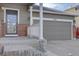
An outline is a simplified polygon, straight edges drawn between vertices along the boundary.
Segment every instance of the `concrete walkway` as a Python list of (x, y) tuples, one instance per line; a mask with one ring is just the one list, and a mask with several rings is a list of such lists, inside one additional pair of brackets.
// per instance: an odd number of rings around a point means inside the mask
[(22, 50), (25, 49), (23, 50), (28, 49), (31, 47), (36, 48), (38, 45), (38, 40), (36, 39), (31, 39), (27, 37), (3, 37), (5, 38), (0, 38), (0, 45), (1, 43), (4, 47), (4, 51), (11, 51), (18, 50)]
[[(0, 44), (4, 45), (4, 52), (16, 51), (20, 50), (18, 51), (23, 50), (36, 49), (39, 47), (39, 40), (37, 39), (26, 37), (2, 37), (4, 38), (0, 38)], [(50, 56), (48, 55), (53, 56), (51, 55), (55, 56), (57, 55), (52, 52), (48, 50), (47, 51), (45, 54), (45, 55)]]
[(79, 40), (55, 40), (57, 41), (53, 40), (52, 41), (48, 41), (46, 49), (58, 56), (79, 56)]

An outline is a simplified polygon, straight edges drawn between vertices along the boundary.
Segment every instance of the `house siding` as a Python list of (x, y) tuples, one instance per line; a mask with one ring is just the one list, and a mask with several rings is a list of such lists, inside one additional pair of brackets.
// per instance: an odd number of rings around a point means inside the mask
[[(19, 18), (19, 24), (28, 24), (28, 15), (27, 6), (18, 5), (10, 4), (5, 4), (1, 6), (7, 8), (12, 8), (19, 9), (20, 10), (19, 15), (20, 13)], [(3, 12), (2, 12), (3, 14), (5, 13)], [(4, 19), (4, 17), (1, 18)]]
[[(50, 14), (44, 13), (43, 16), (44, 18), (48, 18), (57, 19), (63, 19), (74, 20), (74, 17), (61, 15)], [(39, 13), (35, 12), (33, 13), (33, 17), (39, 17)]]
[[(1, 7), (5, 7), (5, 8), (14, 8), (14, 9), (19, 9), (21, 11), (19, 12), (19, 24), (17, 25), (17, 32), (19, 36), (26, 36), (27, 35), (27, 31), (24, 30), (28, 27), (29, 24), (29, 20), (28, 20), (28, 11), (27, 11), (27, 6), (24, 5), (17, 5), (17, 4), (2, 4)], [(1, 29), (4, 29), (3, 33), (4, 32), (4, 35), (2, 35), (2, 33), (0, 33), (0, 36), (4, 36), (6, 32), (5, 28), (6, 29), (6, 25), (5, 25), (6, 23), (4, 23), (4, 10), (0, 8), (0, 20), (3, 20), (3, 22), (0, 21), (1, 23), (0, 25), (1, 25)], [(3, 23), (4, 24), (4, 26), (1, 25)], [(2, 30), (0, 30), (0, 32), (2, 32)], [(21, 35), (22, 34), (22, 35)]]

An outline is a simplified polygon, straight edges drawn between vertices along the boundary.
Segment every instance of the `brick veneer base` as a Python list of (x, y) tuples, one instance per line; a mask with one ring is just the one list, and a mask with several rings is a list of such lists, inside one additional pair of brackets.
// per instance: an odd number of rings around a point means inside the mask
[(4, 35), (4, 25), (3, 20), (0, 20), (0, 37), (3, 37)]
[[(27, 36), (27, 25), (25, 24), (18, 24), (17, 27), (17, 34), (20, 36)], [(0, 37), (4, 37), (4, 36), (6, 33), (6, 25), (1, 19), (0, 22)]]
[(18, 35), (21, 36), (27, 36), (27, 25), (25, 24), (18, 24), (18, 28), (17, 32), (18, 30)]

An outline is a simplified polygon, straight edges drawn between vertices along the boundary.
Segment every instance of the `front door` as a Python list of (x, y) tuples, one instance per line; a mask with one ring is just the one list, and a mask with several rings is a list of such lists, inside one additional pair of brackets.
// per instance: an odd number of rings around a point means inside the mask
[(18, 11), (14, 10), (6, 10), (6, 34), (8, 35), (17, 34), (17, 26), (16, 28), (18, 17)]

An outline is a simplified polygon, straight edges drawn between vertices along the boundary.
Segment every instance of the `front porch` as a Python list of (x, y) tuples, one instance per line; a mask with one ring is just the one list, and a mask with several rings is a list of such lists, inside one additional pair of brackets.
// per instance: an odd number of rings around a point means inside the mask
[[(11, 32), (14, 33), (12, 28), (12, 31), (8, 31), (6, 32), (6, 30), (2, 30), (6, 28), (5, 26), (6, 24), (5, 24), (5, 21), (3, 21), (1, 22), (1, 25), (4, 24), (4, 27), (3, 26), (1, 26), (1, 35), (0, 35), (1, 37), (0, 37), (0, 43), (4, 47), (4, 53), (6, 53), (6, 52), (12, 52), (13, 51), (23, 50), (24, 51), (24, 50), (27, 50), (28, 51), (30, 49), (36, 50), (36, 52), (35, 53), (37, 53), (37, 51), (40, 51), (42, 53), (46, 52), (44, 51), (44, 40), (43, 40), (44, 38), (43, 38), (43, 6), (42, 3), (40, 3), (40, 10), (41, 12), (40, 12), (40, 22), (39, 22), (40, 23), (39, 26), (37, 26), (36, 24), (33, 28), (29, 28), (29, 29), (27, 29), (26, 23), (25, 20), (26, 20), (26, 15), (25, 15), (23, 13), (19, 15), (24, 15), (19, 18), (19, 16), (18, 16), (18, 19), (21, 19), (20, 21), (18, 21), (18, 29), (17, 30), (15, 29), (15, 31), (19, 35), (15, 37), (15, 36), (13, 37), (13, 36), (10, 37), (10, 36), (5, 36), (6, 33), (11, 34)], [(32, 15), (32, 6), (30, 6), (30, 26), (29, 27), (33, 26), (33, 18), (32, 17), (33, 15)], [(31, 31), (34, 27), (35, 31), (32, 37), (32, 33), (33, 33), (33, 31)], [(7, 24), (9, 24), (9, 23), (12, 24), (12, 23), (9, 22), (9, 21), (11, 21), (11, 20), (7, 20), (8, 22)], [(7, 11), (5, 8), (2, 8), (4, 10), (4, 12)], [(9, 26), (7, 26), (8, 29), (7, 30), (10, 30), (11, 28), (8, 28)], [(24, 12), (26, 9), (24, 9), (24, 11), (22, 10), (22, 12), (26, 13)], [(36, 33), (36, 35), (38, 35), (38, 37), (34, 35)], [(27, 33), (27, 30), (28, 30), (29, 33)], [(6, 18), (4, 14), (4, 18)], [(10, 25), (10, 27), (13, 27)], [(25, 18), (23, 16), (25, 16)], [(14, 25), (15, 23), (13, 23)], [(2, 29), (2, 27), (4, 28)], [(38, 29), (37, 27), (39, 27)], [(20, 27), (19, 27), (20, 24)], [(23, 26), (23, 25), (25, 25)], [(25, 29), (23, 30), (23, 29)], [(26, 36), (28, 36), (26, 37)], [(22, 8), (21, 8), (22, 9)], [(20, 10), (21, 11), (21, 10)], [(20, 12), (21, 13), (21, 12)], [(12, 13), (11, 13), (12, 14)], [(19, 13), (18, 13), (19, 14)], [(22, 19), (21, 18), (22, 18)], [(5, 19), (4, 19), (5, 20)], [(21, 24), (20, 23), (21, 23)], [(22, 24), (23, 23), (23, 24)], [(16, 25), (15, 25), (16, 26)], [(21, 25), (22, 25), (22, 26)], [(17, 28), (17, 27), (16, 27)], [(24, 28), (23, 28), (24, 27)], [(36, 28), (35, 27), (36, 27)], [(37, 31), (37, 32), (36, 32)], [(5, 32), (6, 32), (6, 33)], [(38, 33), (37, 33), (38, 32)], [(23, 36), (23, 37), (22, 37)], [(29, 37), (30, 36), (30, 37)], [(14, 55), (15, 55), (15, 54)]]
[(33, 16), (34, 18), (33, 13), (33, 6), (32, 5), (34, 4), (28, 4), (30, 3), (26, 4), (6, 4), (2, 3), (4, 4), (0, 4), (1, 8), (0, 9), (1, 13), (0, 14), (2, 13), (2, 15), (0, 15), (0, 39), (1, 37), (10, 36), (23, 36), (27, 37), (29, 34), (29, 36), (33, 35), (31, 36), (36, 36), (37, 38), (37, 35), (39, 39), (43, 39), (43, 6), (41, 2), (40, 5), (40, 14), (39, 12), (40, 22), (38, 24), (34, 25), (34, 21)]

